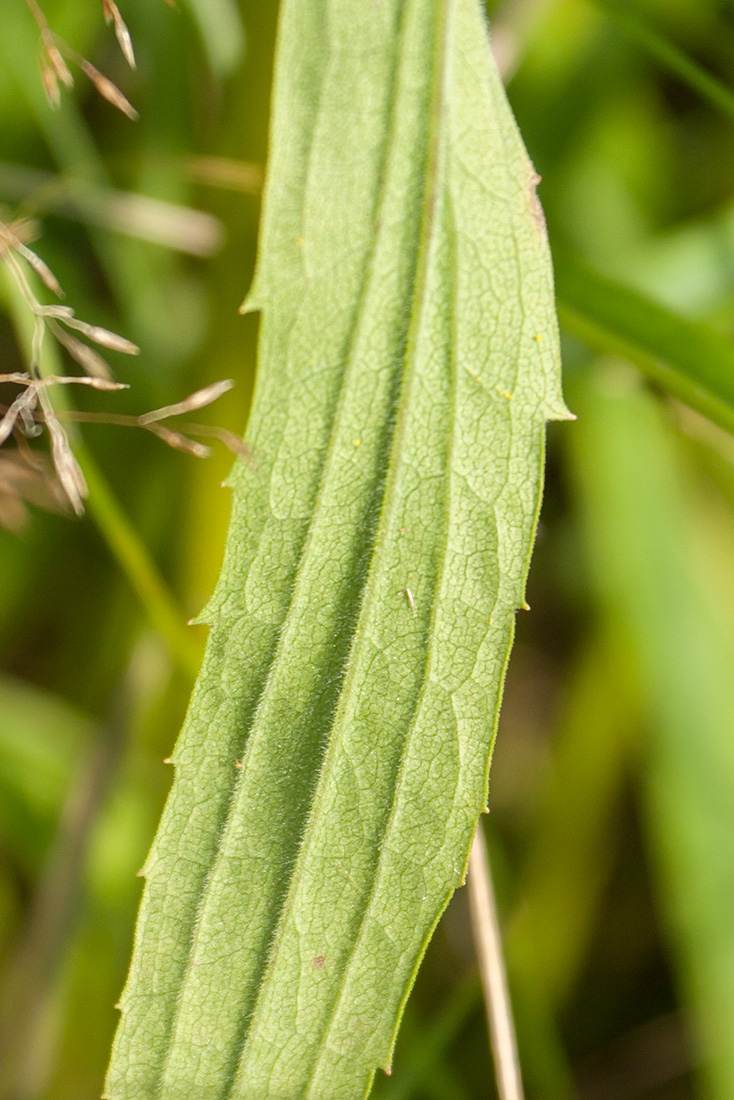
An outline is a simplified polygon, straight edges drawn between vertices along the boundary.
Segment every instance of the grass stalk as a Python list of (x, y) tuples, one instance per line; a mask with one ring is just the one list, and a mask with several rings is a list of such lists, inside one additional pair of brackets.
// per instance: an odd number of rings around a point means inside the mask
[(470, 910), (476, 951), (482, 982), (499, 1100), (523, 1100), (523, 1089), (515, 1033), (489, 861), (480, 820), (475, 835), (470, 855), (468, 881)]

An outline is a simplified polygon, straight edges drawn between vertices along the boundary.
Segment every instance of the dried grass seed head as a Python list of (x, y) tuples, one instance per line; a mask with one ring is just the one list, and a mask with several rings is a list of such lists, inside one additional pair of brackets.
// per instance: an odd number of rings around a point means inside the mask
[(107, 25), (113, 22), (116, 37), (121, 50), (126, 60), (131, 68), (136, 69), (136, 62), (133, 45), (130, 33), (117, 5), (113, 0), (101, 0), (104, 19)]

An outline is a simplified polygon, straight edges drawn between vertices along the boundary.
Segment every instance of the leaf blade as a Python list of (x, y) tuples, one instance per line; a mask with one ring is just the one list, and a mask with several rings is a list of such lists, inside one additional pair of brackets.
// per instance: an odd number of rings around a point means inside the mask
[(235, 474), (235, 510), (222, 580), (208, 612), (213, 628), (205, 666), (175, 758), (178, 775), (150, 861), (133, 967), (108, 1084), (111, 1097), (258, 1097), (363, 1095), (377, 1065), (388, 1066), (397, 1018), (437, 917), (463, 876), (473, 828), (484, 804), (495, 717), (539, 506), (545, 420), (566, 415), (560, 394), (551, 277), (532, 173), (491, 62), (481, 9), (475, 0), (331, 3), (287, 4), (282, 12), (271, 155), (258, 273), (248, 306), (263, 310), (258, 387), (248, 437), (255, 461)]

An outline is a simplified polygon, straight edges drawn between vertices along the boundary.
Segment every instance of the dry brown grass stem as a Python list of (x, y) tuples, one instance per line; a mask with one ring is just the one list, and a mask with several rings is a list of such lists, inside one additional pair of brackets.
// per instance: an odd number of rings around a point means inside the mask
[(524, 1100), (514, 1025), (503, 956), (499, 925), (487, 852), (480, 819), (475, 835), (470, 856), (468, 877), (469, 899), (476, 951), (483, 988), (495, 1069), (497, 1089), (500, 1100)]

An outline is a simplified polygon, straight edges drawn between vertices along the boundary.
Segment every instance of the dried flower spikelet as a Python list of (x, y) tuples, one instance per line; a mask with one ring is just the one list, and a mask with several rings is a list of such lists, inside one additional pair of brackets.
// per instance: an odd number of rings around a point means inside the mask
[(53, 463), (59, 481), (75, 513), (80, 517), (84, 512), (84, 506), (83, 502), (88, 492), (87, 485), (80, 466), (72, 452), (67, 436), (62, 427), (54, 415), (46, 410), (46, 421), (51, 438)]
[(42, 84), (46, 98), (52, 108), (59, 109), (61, 101), (61, 96), (58, 78), (56, 72), (48, 63), (45, 58), (39, 60)]
[(40, 31), (39, 52), (39, 63), (43, 85), (47, 98), (52, 106), (58, 106), (60, 99), (59, 80), (68, 88), (73, 87), (74, 82), (73, 77), (57, 45), (53, 34), (42, 10), (36, 0), (26, 0), (27, 5)]
[(59, 297), (63, 298), (64, 294), (62, 289), (54, 274), (48, 266), (36, 252), (32, 250), (22, 243), (18, 243), (15, 247), (17, 252), (25, 259), (38, 275), (46, 287)]
[(26, 218), (19, 218), (7, 222), (0, 214), (0, 254), (10, 249), (16, 249), (22, 244), (26, 245), (36, 238), (38, 234), (38, 225), (34, 219)]
[(48, 63), (59, 79), (68, 90), (74, 87), (74, 78), (62, 55), (62, 54), (55, 41), (52, 33), (47, 27), (41, 35), (42, 48)]
[(141, 425), (147, 425), (171, 417), (183, 415), (211, 404), (235, 385), (234, 381), (230, 379), (216, 382), (195, 392), (180, 402), (154, 410), (139, 417)]
[(144, 425), (156, 436), (173, 448), (200, 458), (206, 458), (211, 456), (212, 452), (210, 448), (188, 438), (180, 432), (174, 431), (158, 423), (151, 423)]
[(90, 376), (101, 379), (112, 379), (111, 369), (104, 358), (93, 349), (67, 332), (53, 320), (49, 319), (47, 323), (49, 329), (60, 344), (65, 347), (72, 357)]
[(44, 319), (53, 318), (67, 322), (74, 319), (74, 311), (70, 306), (52, 305), (42, 305), (38, 304), (34, 311), (37, 316)]
[(31, 384), (40, 389), (54, 384), (69, 385), (82, 385), (105, 392), (116, 392), (129, 389), (129, 385), (109, 379), (85, 376), (59, 376), (52, 375)]
[(122, 52), (130, 67), (136, 69), (135, 55), (130, 32), (114, 0), (102, 0), (102, 9), (106, 24), (114, 23), (115, 34)]
[(234, 456), (242, 458), (249, 458), (251, 455), (251, 448), (244, 440), (233, 432), (223, 428), (212, 428), (211, 433), (212, 437), (218, 439)]
[(136, 120), (139, 116), (137, 111), (127, 99), (117, 86), (86, 59), (79, 57), (79, 66), (93, 84), (100, 95), (132, 120)]
[(4, 443), (12, 433), (19, 418), (25, 419), (25, 415), (34, 410), (37, 400), (37, 394), (35, 388), (29, 385), (24, 391), (15, 398), (0, 421), (0, 446)]
[(65, 307), (43, 307), (42, 316), (52, 317), (60, 321), (66, 326), (80, 332), (89, 339), (101, 346), (128, 355), (138, 355), (140, 351), (139, 347), (127, 339), (100, 326), (90, 324), (75, 318), (73, 311)]

